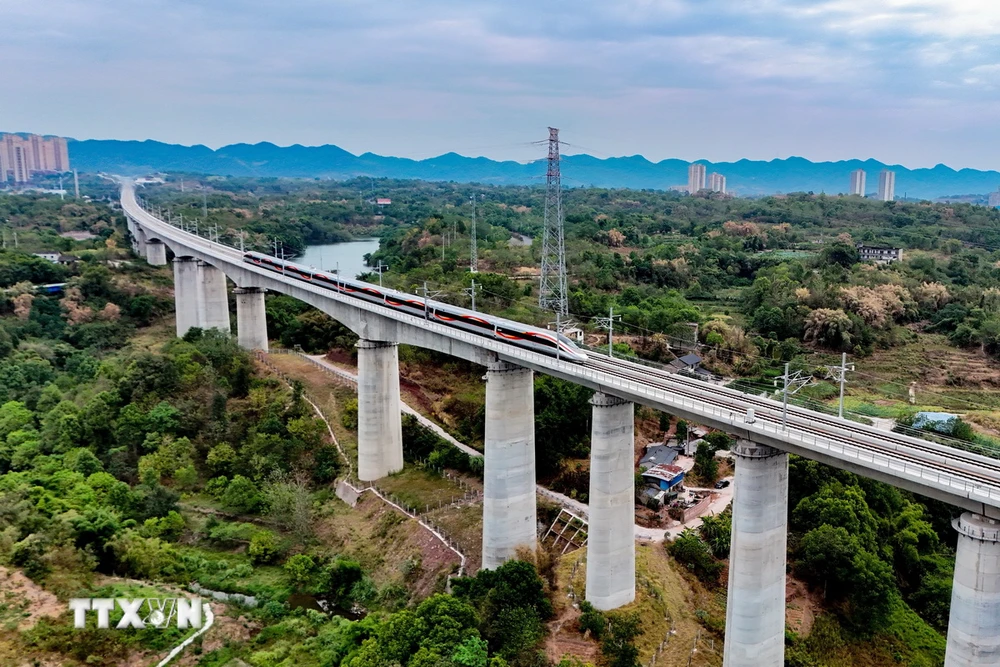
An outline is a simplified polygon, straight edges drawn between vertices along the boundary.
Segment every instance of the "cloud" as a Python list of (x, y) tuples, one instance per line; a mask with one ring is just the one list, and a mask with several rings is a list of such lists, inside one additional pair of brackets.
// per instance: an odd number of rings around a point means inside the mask
[[(555, 123), (609, 154), (644, 153), (653, 159), (672, 156), (724, 159), (802, 154), (815, 158), (868, 157), (933, 164), (944, 160), (986, 167), (992, 159), (981, 136), (996, 136), (988, 116), (997, 112), (1000, 4), (981, 0), (885, 0), (875, 4), (858, 0), (637, 0), (469, 1), (465, 0), (377, 3), (357, 0), (48, 0), (44, 3), (0, 0), (5, 61), (15, 64), (0, 71), (0, 84), (20, 92), (22, 104), (5, 105), (2, 127), (87, 136), (135, 137), (214, 145), (243, 140), (340, 144), (350, 149), (419, 156), (480, 145), (524, 144)], [(512, 147), (490, 153), (498, 157), (526, 157)], [(950, 108), (957, 105), (983, 117)]]

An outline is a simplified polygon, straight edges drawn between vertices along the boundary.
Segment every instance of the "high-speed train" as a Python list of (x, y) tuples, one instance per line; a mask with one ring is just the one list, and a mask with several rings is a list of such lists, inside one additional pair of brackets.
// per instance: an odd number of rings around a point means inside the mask
[(246, 252), (244, 256), (244, 262), (354, 298), (374, 303), (485, 337), (495, 339), (562, 359), (578, 362), (586, 361), (587, 355), (568, 338), (561, 334), (431, 300), (426, 300), (420, 297), (323, 272), (316, 269), (256, 252)]

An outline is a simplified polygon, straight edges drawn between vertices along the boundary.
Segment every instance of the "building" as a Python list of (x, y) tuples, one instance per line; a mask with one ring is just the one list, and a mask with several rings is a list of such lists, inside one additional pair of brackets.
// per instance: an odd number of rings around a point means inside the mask
[(645, 455), (640, 459), (639, 466), (649, 469), (662, 464), (673, 465), (679, 455), (679, 451), (677, 447), (659, 444), (646, 446)]
[(59, 137), (44, 137), (37, 135), (0, 134), (0, 182), (6, 182), (11, 179), (16, 183), (23, 183), (29, 181), (34, 173), (61, 173), (70, 171), (67, 139)]
[(858, 169), (850, 172), (850, 184), (849, 195), (856, 195), (864, 197), (866, 193), (866, 172), (862, 169)]
[(878, 199), (882, 201), (894, 201), (895, 183), (895, 172), (885, 169), (880, 172), (878, 194)]
[(688, 171), (688, 193), (693, 194), (705, 189), (706, 184), (706, 166), (699, 164), (690, 164)]
[(658, 464), (649, 469), (642, 472), (642, 477), (655, 483), (663, 490), (669, 490), (682, 483), (686, 472), (680, 467), (676, 465), (666, 464)]
[(726, 193), (726, 178), (724, 175), (717, 173), (712, 173), (708, 175), (708, 188), (713, 192), (718, 192), (724, 194)]
[(896, 261), (902, 261), (903, 257), (903, 249), (878, 246), (866, 246), (863, 244), (857, 244), (857, 248), (861, 261), (873, 261), (879, 264), (887, 264)]
[(988, 206), (996, 208), (1000, 208), (1000, 187), (998, 190), (994, 192), (989, 193), (988, 198)]
[(80, 261), (79, 257), (72, 255), (66, 255), (56, 251), (45, 251), (37, 253), (32, 253), (36, 256), (51, 262), (54, 263), (66, 265), (75, 263)]

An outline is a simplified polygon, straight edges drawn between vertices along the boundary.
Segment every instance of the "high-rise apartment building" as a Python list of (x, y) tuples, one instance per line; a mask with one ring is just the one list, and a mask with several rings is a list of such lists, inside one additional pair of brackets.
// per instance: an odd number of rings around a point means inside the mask
[(996, 208), (1000, 207), (1000, 187), (996, 192), (990, 192), (988, 196), (988, 206)]
[(11, 178), (17, 183), (30, 181), (32, 173), (62, 173), (70, 170), (67, 142), (65, 138), (34, 135), (23, 136), (14, 134), (1, 134), (0, 139), (0, 182), (6, 182)]
[(706, 166), (699, 164), (690, 164), (688, 172), (688, 192), (693, 195), (706, 187)]
[(724, 175), (717, 173), (712, 173), (708, 175), (708, 189), (715, 192), (726, 194), (726, 178)]
[(850, 177), (850, 185), (849, 194), (856, 195), (864, 197), (866, 193), (866, 172), (862, 169), (858, 169), (851, 172)]
[(893, 201), (895, 188), (895, 173), (884, 168), (880, 173), (878, 195), (878, 199), (882, 201)]

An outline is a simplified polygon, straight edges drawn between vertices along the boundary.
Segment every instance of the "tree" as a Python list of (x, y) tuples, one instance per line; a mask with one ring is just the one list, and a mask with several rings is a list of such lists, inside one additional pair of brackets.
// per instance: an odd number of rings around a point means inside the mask
[(220, 499), (223, 504), (228, 508), (241, 513), (251, 513), (258, 512), (263, 506), (264, 500), (255, 483), (241, 475), (235, 475), (229, 482)]
[(824, 266), (835, 264), (847, 268), (849, 268), (860, 261), (860, 256), (856, 248), (841, 241), (838, 241), (825, 247), (821, 255), (821, 261)]
[(699, 443), (698, 447), (695, 454), (695, 461), (693, 472), (702, 480), (708, 484), (714, 484), (718, 475), (718, 462), (715, 456), (713, 447), (705, 441)]
[(638, 612), (631, 612), (609, 615), (609, 627), (601, 643), (601, 651), (605, 658), (609, 667), (638, 667), (638, 650), (634, 642), (635, 638), (643, 633), (640, 624), (641, 620)]
[(725, 512), (719, 515), (707, 515), (702, 517), (702, 524), (698, 529), (700, 536), (709, 546), (714, 556), (721, 559), (728, 558), (731, 545), (731, 524), (732, 516), (730, 507)]
[(487, 642), (477, 637), (469, 637), (460, 643), (456, 648), (451, 658), (454, 663), (463, 667), (487, 667), (488, 661), (488, 647)]
[(535, 445), (537, 472), (540, 476), (556, 473), (563, 458), (587, 456), (589, 443), (591, 410), (588, 402), (594, 391), (582, 386), (548, 376), (539, 376), (534, 381)]
[(853, 343), (851, 318), (844, 311), (824, 308), (820, 308), (811, 312), (806, 319), (804, 340), (833, 349), (843, 350), (850, 349)]
[(251, 561), (254, 565), (273, 563), (279, 552), (278, 541), (276, 536), (271, 531), (265, 530), (258, 530), (251, 537), (248, 549), (248, 554)]
[(675, 540), (667, 545), (667, 552), (696, 575), (699, 579), (708, 584), (716, 585), (724, 564), (715, 560), (708, 545), (692, 529), (685, 529)]
[(314, 561), (310, 556), (303, 554), (296, 554), (288, 559), (284, 565), (283, 568), (292, 586), (299, 590), (306, 588), (311, 582), (316, 566)]
[(322, 579), (326, 580), (323, 588), (334, 602), (334, 604), (342, 608), (347, 608), (351, 601), (351, 592), (355, 585), (362, 580), (364, 575), (360, 564), (353, 560), (338, 558), (324, 568)]

